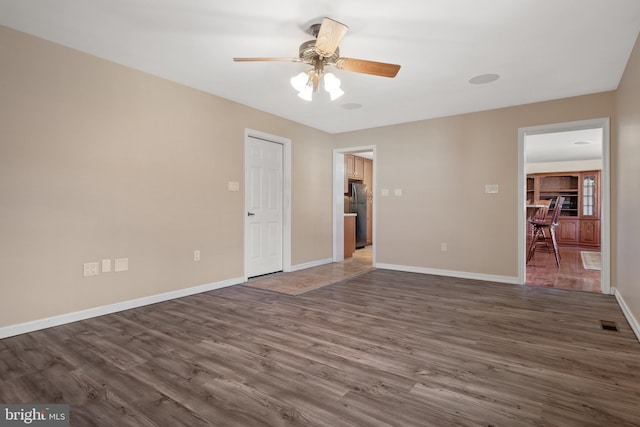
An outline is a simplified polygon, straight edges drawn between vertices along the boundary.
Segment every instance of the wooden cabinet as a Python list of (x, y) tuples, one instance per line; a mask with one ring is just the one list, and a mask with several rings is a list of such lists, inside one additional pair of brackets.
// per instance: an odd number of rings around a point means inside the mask
[(580, 223), (580, 244), (586, 246), (600, 246), (600, 220), (582, 219)]
[[(560, 215), (563, 217), (579, 217), (579, 195), (580, 173), (575, 174), (547, 175), (539, 176), (538, 183), (539, 194), (537, 200), (554, 200), (561, 196), (565, 197)], [(554, 207), (552, 203), (549, 212), (552, 212)]]
[(346, 175), (347, 179), (356, 180), (363, 180), (364, 164), (364, 158), (350, 154), (345, 154), (345, 163)]
[(355, 222), (356, 218), (354, 215), (344, 215), (344, 258), (352, 257), (353, 253), (356, 248), (356, 226)]
[(575, 245), (579, 243), (579, 220), (570, 218), (562, 218), (559, 220), (559, 224), (556, 230), (556, 234), (557, 238), (559, 244)]
[(581, 218), (600, 218), (600, 173), (592, 171), (593, 172), (583, 172), (580, 177), (581, 181), (581, 195), (580, 193), (581, 201), (581, 210), (580, 214)]
[[(581, 171), (583, 172), (549, 173), (528, 175), (526, 183), (526, 199), (530, 201), (541, 200), (553, 200), (562, 195), (565, 199), (561, 209), (557, 233), (558, 243), (566, 245), (600, 246), (600, 171)], [(551, 216), (554, 207), (553, 203), (547, 215)]]

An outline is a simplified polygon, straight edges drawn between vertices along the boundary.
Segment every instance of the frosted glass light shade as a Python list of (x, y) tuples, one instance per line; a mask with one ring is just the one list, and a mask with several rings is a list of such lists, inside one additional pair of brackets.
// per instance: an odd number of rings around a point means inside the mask
[(330, 95), (332, 101), (338, 98), (344, 94), (344, 91), (340, 89), (341, 82), (334, 74), (330, 73), (326, 73), (324, 76), (324, 88)]
[(330, 73), (326, 73), (324, 76), (324, 87), (327, 92), (331, 92), (333, 90), (340, 88), (341, 83), (340, 81), (334, 74)]
[[(300, 98), (307, 101), (312, 101), (313, 91), (313, 86), (310, 81), (311, 72), (307, 73), (302, 72), (291, 78), (290, 82), (293, 88), (297, 91)], [(329, 93), (332, 101), (342, 96), (345, 92), (340, 89), (341, 82), (333, 73), (327, 73), (322, 75), (325, 91)]]
[(302, 99), (306, 101), (312, 101), (313, 88), (309, 85), (305, 85), (302, 89), (303, 90), (299, 91), (298, 96)]
[(308, 80), (308, 76), (306, 73), (302, 72), (297, 75), (291, 78), (290, 81), (292, 86), (296, 91), (301, 92), (303, 91), (305, 87), (309, 87), (307, 86)]
[(340, 97), (344, 94), (344, 91), (339, 88), (336, 88), (329, 92), (331, 101), (332, 101), (339, 98)]

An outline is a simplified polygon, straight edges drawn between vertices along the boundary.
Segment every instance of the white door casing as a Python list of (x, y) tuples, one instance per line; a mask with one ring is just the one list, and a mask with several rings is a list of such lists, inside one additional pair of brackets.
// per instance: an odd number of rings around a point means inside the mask
[(546, 133), (552, 133), (575, 130), (601, 128), (602, 132), (602, 166), (600, 186), (601, 220), (601, 256), (602, 260), (601, 279), (601, 292), (605, 294), (612, 294), (611, 279), (611, 216), (610, 205), (611, 201), (610, 176), (610, 119), (607, 117), (578, 121), (534, 126), (518, 129), (518, 204), (520, 208), (518, 212), (518, 222), (520, 231), (518, 235), (518, 282), (524, 285), (526, 281), (526, 271), (525, 252), (526, 232), (525, 195), (526, 180), (525, 163), (525, 141), (527, 135)]
[(245, 206), (247, 211), (246, 230), (246, 276), (251, 277), (276, 272), (283, 270), (283, 144), (258, 138), (249, 135), (246, 139), (245, 150)]

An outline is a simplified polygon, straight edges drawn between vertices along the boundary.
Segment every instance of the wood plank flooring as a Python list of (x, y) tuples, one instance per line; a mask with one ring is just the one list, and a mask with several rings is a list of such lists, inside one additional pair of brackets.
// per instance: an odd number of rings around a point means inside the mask
[(581, 250), (595, 250), (587, 248), (562, 246), (560, 248), (561, 261), (558, 269), (553, 252), (546, 253), (542, 251), (537, 251), (532, 259), (526, 266), (526, 284), (533, 286), (538, 286), (561, 289), (569, 289), (579, 291), (601, 293), (601, 272), (596, 270), (588, 270), (584, 268), (580, 254)]
[[(414, 426), (640, 426), (640, 346), (612, 296), (377, 270), (294, 297), (245, 286), (236, 286), (0, 340), (0, 403), (68, 403), (71, 407), (71, 426)], [(599, 320), (617, 321), (619, 332), (601, 330)]]

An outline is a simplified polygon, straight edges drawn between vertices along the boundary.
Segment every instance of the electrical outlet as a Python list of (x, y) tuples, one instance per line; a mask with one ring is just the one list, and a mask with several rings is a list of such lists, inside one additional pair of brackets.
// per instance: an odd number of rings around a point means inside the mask
[(200, 261), (201, 253), (200, 255), (200, 250), (194, 250), (194, 252), (193, 257), (194, 261)]
[(114, 271), (117, 272), (126, 271), (129, 269), (128, 262), (128, 258), (118, 258), (120, 259), (115, 259)]
[(447, 250), (447, 243), (441, 243), (441, 250), (442, 252), (446, 252)]
[(83, 277), (87, 277), (99, 275), (99, 263), (97, 262), (91, 262), (87, 263), (83, 263)]

